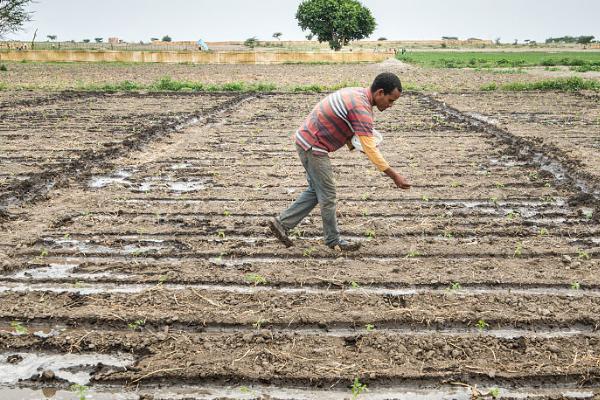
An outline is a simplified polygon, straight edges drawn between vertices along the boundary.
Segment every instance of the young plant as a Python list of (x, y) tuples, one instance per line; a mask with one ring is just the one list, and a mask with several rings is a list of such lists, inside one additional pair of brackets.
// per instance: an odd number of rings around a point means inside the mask
[(145, 319), (139, 319), (133, 322), (129, 323), (128, 322), (128, 327), (133, 330), (137, 330), (141, 328), (141, 327), (145, 325), (146, 321)]
[(268, 322), (268, 321), (262, 318), (259, 318), (253, 325), (255, 329), (260, 330), (263, 325)]
[(538, 232), (538, 235), (541, 236), (547, 236), (549, 233), (547, 229), (545, 228), (540, 228)]
[(457, 188), (463, 185), (461, 184), (463, 183), (461, 183), (457, 181), (452, 181), (454, 182), (451, 182), (450, 186), (453, 188)]
[(223, 215), (227, 217), (232, 215), (231, 211), (227, 210), (224, 210)]
[(23, 326), (21, 322), (17, 321), (12, 321), (10, 325), (15, 331), (18, 335), (28, 334), (28, 329), (24, 326)]
[(452, 232), (450, 230), (446, 229), (444, 232), (444, 238), (450, 239), (454, 237)]
[(310, 247), (306, 249), (305, 249), (303, 253), (303, 256), (306, 257), (311, 257), (312, 255), (316, 250), (316, 248), (314, 247)]
[(375, 326), (372, 324), (367, 324), (365, 327), (366, 331), (370, 333), (374, 331), (375, 330)]
[(451, 282), (449, 289), (447, 290), (454, 291), (461, 290), (462, 288), (461, 284), (458, 282), (453, 282), (452, 284)]
[(247, 283), (252, 283), (256, 286), (262, 284), (267, 284), (267, 279), (262, 276), (258, 274), (251, 273), (247, 274), (244, 277)]
[(496, 188), (499, 188), (500, 189), (505, 187), (505, 184), (503, 183), (498, 182), (495, 184)]
[(522, 242), (518, 242), (515, 248), (515, 250), (513, 256), (514, 257), (520, 257), (522, 254), (523, 248), (523, 244)]
[(580, 290), (580, 283), (578, 282), (572, 282), (570, 288), (573, 290)]
[(491, 196), (490, 200), (496, 208), (498, 205), (498, 197), (494, 197), (496, 196), (492, 197)]
[(294, 238), (303, 238), (304, 236), (304, 232), (300, 229), (297, 226), (290, 231), (290, 236)]
[(481, 319), (477, 322), (476, 327), (480, 332), (481, 332), (486, 329), (489, 328), (489, 324), (484, 321), (486, 320)]
[(40, 256), (41, 257), (47, 257), (49, 253), (48, 254), (48, 250), (44, 247), (41, 249)]
[(168, 276), (166, 275), (160, 275), (158, 281), (158, 285), (162, 285), (168, 281)]
[(590, 259), (590, 255), (586, 251), (579, 249), (578, 252), (578, 258), (582, 260), (588, 260)]
[(221, 239), (225, 239), (226, 233), (225, 235), (225, 231), (221, 230), (217, 232), (217, 236)]
[(375, 237), (375, 230), (371, 229), (367, 229), (365, 232), (365, 236), (369, 239), (374, 239)]
[(355, 378), (351, 387), (352, 399), (356, 400), (361, 393), (364, 392), (368, 391), (367, 386), (366, 384), (362, 384), (359, 379), (360, 378)]
[(494, 399), (496, 399), (500, 397), (500, 389), (496, 387), (493, 388), (492, 388), (488, 391), (488, 395), (492, 397)]
[(76, 393), (76, 394), (79, 398), (79, 400), (86, 400), (86, 396), (88, 391), (89, 390), (87, 386), (78, 384), (74, 384), (69, 387), (69, 391)]
[(406, 258), (411, 258), (421, 256), (421, 255), (422, 254), (415, 250), (411, 250), (405, 257)]
[(353, 281), (350, 282), (350, 287), (353, 289), (358, 289), (360, 286), (357, 282)]
[(423, 195), (422, 197), (422, 201), (426, 202), (430, 201), (430, 199), (427, 195)]

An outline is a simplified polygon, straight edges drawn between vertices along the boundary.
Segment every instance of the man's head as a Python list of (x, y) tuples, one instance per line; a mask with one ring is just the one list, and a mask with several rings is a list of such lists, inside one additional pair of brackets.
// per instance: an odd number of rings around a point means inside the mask
[(370, 88), (373, 96), (373, 105), (376, 105), (379, 110), (382, 111), (392, 106), (395, 100), (399, 98), (402, 91), (402, 86), (398, 77), (392, 73), (385, 72), (377, 75)]

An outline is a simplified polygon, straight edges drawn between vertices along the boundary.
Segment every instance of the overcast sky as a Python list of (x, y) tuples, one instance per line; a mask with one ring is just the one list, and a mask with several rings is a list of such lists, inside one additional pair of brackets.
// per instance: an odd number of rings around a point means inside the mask
[[(24, 31), (8, 36), (9, 39), (30, 40), (36, 27), (39, 40), (46, 40), (46, 35), (57, 35), (59, 41), (115, 37), (130, 41), (148, 41), (152, 37), (161, 37), (168, 34), (175, 40), (195, 40), (201, 38), (207, 41), (242, 40), (256, 35), (261, 40), (271, 39), (273, 32), (283, 32), (282, 40), (302, 40), (305, 35), (298, 26), (294, 16), (301, 0), (48, 0), (38, 0), (29, 7), (34, 13), (32, 22), (25, 25)], [(391, 40), (438, 39), (442, 36), (475, 37), (486, 39), (501, 38), (502, 42), (522, 41), (526, 39), (542, 41), (549, 37), (591, 35), (600, 38), (600, 0), (363, 0), (362, 4), (371, 10), (377, 22), (377, 27), (371, 38), (385, 37)]]

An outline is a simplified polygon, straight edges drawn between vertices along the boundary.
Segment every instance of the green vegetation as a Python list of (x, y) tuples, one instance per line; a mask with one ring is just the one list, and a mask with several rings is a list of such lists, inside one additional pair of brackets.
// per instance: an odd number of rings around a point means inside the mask
[(79, 400), (86, 400), (86, 396), (88, 391), (88, 387), (83, 385), (78, 384), (74, 384), (69, 387), (69, 391), (76, 393), (76, 394), (79, 398)]
[(20, 335), (29, 333), (28, 332), (28, 329), (24, 326), (23, 326), (21, 322), (17, 321), (12, 321), (10, 325), (14, 329), (16, 333)]
[(366, 331), (369, 332), (369, 333), (374, 331), (375, 330), (375, 326), (372, 324), (367, 324), (365, 327)]
[(518, 242), (515, 248), (515, 250), (513, 256), (514, 257), (519, 257), (522, 255), (523, 249), (523, 244), (522, 242)]
[(254, 49), (253, 48), (259, 45), (259, 41), (258, 41), (257, 37), (253, 37), (246, 39), (244, 42), (244, 46)]
[(0, 64), (0, 71), (4, 72), (8, 70), (7, 66), (4, 64)]
[(480, 91), (493, 91), (497, 90), (510, 91), (564, 91), (573, 92), (581, 90), (587, 90), (600, 91), (600, 81), (592, 80), (586, 80), (579, 77), (572, 77), (568, 78), (561, 78), (551, 79), (534, 82), (518, 82), (510, 83), (499, 86), (494, 82), (480, 86)]
[(489, 328), (489, 324), (484, 321), (486, 320), (480, 319), (476, 324), (476, 328), (481, 332), (486, 329)]
[(365, 231), (365, 235), (368, 239), (372, 239), (375, 238), (376, 234), (375, 230), (373, 229), (368, 229)]
[(145, 325), (146, 321), (145, 319), (140, 319), (136, 320), (134, 322), (128, 323), (128, 327), (133, 330), (137, 330), (141, 328), (141, 327)]
[(573, 290), (580, 290), (580, 283), (578, 282), (572, 282), (570, 288)]
[(352, 399), (356, 400), (361, 393), (365, 391), (368, 391), (367, 386), (366, 384), (362, 384), (359, 379), (360, 378), (355, 378), (351, 387)]
[(515, 68), (539, 66), (546, 66), (550, 67), (559, 66), (600, 66), (600, 52), (560, 52), (556, 53), (546, 52), (450, 52), (442, 51), (440, 52), (408, 52), (404, 54), (397, 54), (397, 59), (406, 62), (419, 65), (424, 67), (439, 68)]
[(360, 286), (357, 282), (353, 281), (350, 282), (350, 287), (353, 289), (358, 289)]
[(450, 291), (454, 291), (461, 290), (462, 288), (461, 284), (458, 282), (453, 282), (448, 289)]
[(491, 388), (488, 392), (488, 395), (493, 396), (491, 397), (495, 399), (500, 397), (500, 389), (496, 387), (493, 387), (495, 388)]
[(583, 250), (579, 249), (578, 252), (578, 258), (584, 260), (589, 260), (590, 258), (590, 257), (589, 253)]
[(262, 284), (267, 284), (267, 282), (266, 278), (258, 274), (251, 273), (247, 274), (246, 274), (244, 278), (246, 282), (254, 284), (256, 286)]
[(339, 50), (353, 40), (359, 40), (367, 37), (371, 35), (375, 29), (376, 23), (369, 9), (365, 7), (357, 0), (303, 0), (297, 10), (296, 17), (299, 25), (303, 31), (307, 30), (316, 37), (319, 42), (328, 42), (331, 49)]

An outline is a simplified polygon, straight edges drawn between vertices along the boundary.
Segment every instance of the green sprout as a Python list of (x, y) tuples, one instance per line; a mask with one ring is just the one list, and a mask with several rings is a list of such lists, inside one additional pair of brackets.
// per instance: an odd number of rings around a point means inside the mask
[(411, 258), (421, 256), (421, 253), (415, 250), (411, 250), (405, 257), (406, 258)]
[(430, 199), (427, 195), (423, 195), (422, 197), (422, 201), (423, 201), (427, 202), (431, 200)]
[(586, 251), (579, 249), (578, 252), (578, 258), (582, 260), (588, 260), (590, 259), (590, 255)]
[(365, 236), (369, 239), (371, 239), (375, 238), (375, 230), (371, 229), (367, 229), (365, 232)]
[(218, 237), (222, 239), (224, 239), (226, 235), (225, 236), (225, 231), (221, 230), (217, 232)]
[(578, 282), (573, 282), (572, 284), (571, 282), (570, 288), (573, 290), (580, 290), (580, 283)]
[(583, 212), (584, 217), (588, 220), (591, 220), (593, 216), (593, 212), (592, 210), (588, 210)]
[(248, 283), (252, 283), (256, 286), (262, 284), (267, 284), (267, 282), (266, 278), (258, 274), (251, 273), (247, 274), (246, 274), (244, 278)]
[(133, 330), (137, 330), (141, 328), (141, 327), (145, 325), (146, 321), (145, 319), (139, 319), (133, 322), (129, 323), (128, 322), (128, 327)]
[(23, 326), (21, 322), (17, 321), (12, 321), (10, 325), (15, 331), (18, 335), (27, 334), (29, 333), (27, 328), (24, 326)]
[(457, 181), (452, 181), (454, 182), (451, 182), (450, 186), (453, 188), (457, 188), (463, 185), (461, 183)]
[(539, 179), (539, 176), (537, 172), (530, 172), (528, 176), (531, 181), (535, 181)]
[(69, 391), (76, 393), (76, 394), (79, 398), (79, 400), (86, 400), (86, 396), (89, 389), (87, 386), (78, 384), (74, 384), (69, 387)]
[(227, 217), (232, 215), (231, 211), (227, 210), (226, 209), (223, 213), (223, 215)]
[(492, 388), (488, 391), (488, 395), (492, 396), (493, 399), (499, 398), (500, 394), (500, 389), (496, 387), (493, 388)]
[(49, 253), (48, 254), (48, 250), (44, 247), (41, 249), (40, 256), (41, 257), (47, 257)]
[(310, 247), (306, 249), (305, 249), (303, 253), (303, 256), (306, 257), (311, 257), (312, 255), (316, 250), (316, 248), (314, 247)]
[(367, 193), (363, 193), (361, 197), (363, 201), (364, 200), (365, 201), (369, 199), (370, 195)]
[(511, 211), (506, 215), (507, 219), (511, 220), (519, 216), (519, 213), (518, 213), (514, 211)]
[(449, 230), (445, 230), (443, 235), (444, 237), (445, 238), (450, 239), (454, 237), (453, 233)]
[(355, 378), (351, 387), (352, 399), (356, 400), (361, 393), (365, 391), (368, 391), (367, 386), (366, 384), (362, 384), (359, 379), (360, 378)]
[(476, 325), (477, 329), (481, 332), (486, 329), (489, 328), (489, 324), (484, 321), (486, 320), (480, 319), (477, 323)]
[(500, 182), (496, 182), (495, 184), (496, 188), (505, 188), (505, 184)]
[(260, 330), (263, 325), (268, 322), (267, 320), (260, 317), (253, 325), (255, 329)]
[(496, 208), (498, 205), (498, 197), (492, 196), (494, 197), (490, 197), (490, 200)]
[(523, 249), (523, 244), (522, 242), (518, 242), (515, 248), (515, 250), (513, 256), (514, 257), (519, 257), (522, 255)]
[(461, 284), (458, 282), (454, 282), (452, 283), (451, 283), (448, 289), (448, 290), (453, 291), (461, 290), (462, 288)]
[(65, 240), (69, 240), (70, 239), (70, 235), (69, 233), (65, 233), (63, 236), (64, 241)]
[(168, 281), (168, 276), (166, 275), (159, 275), (159, 279), (158, 284), (161, 285)]
[(375, 330), (375, 326), (372, 324), (367, 324), (365, 327), (367, 332), (369, 332), (369, 333), (374, 331)]
[(294, 238), (303, 238), (304, 236), (304, 232), (300, 229), (297, 226), (290, 231), (290, 236)]
[(253, 392), (246, 386), (241, 386), (240, 388), (240, 392), (243, 394), (249, 394)]
[(353, 289), (358, 289), (360, 286), (357, 282), (353, 281), (350, 282), (350, 287)]
[(547, 229), (545, 228), (540, 228), (538, 232), (538, 235), (541, 236), (547, 236), (549, 233)]

